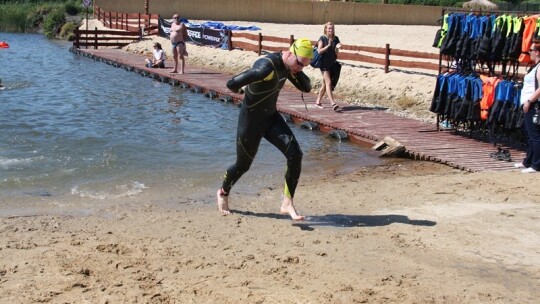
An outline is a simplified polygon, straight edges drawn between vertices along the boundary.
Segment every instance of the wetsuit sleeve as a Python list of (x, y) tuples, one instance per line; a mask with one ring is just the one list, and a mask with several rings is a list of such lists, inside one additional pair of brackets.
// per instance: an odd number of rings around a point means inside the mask
[(238, 92), (242, 87), (251, 83), (265, 79), (269, 74), (273, 72), (273, 67), (269, 60), (263, 58), (256, 61), (252, 68), (233, 77), (226, 84), (229, 89), (234, 92)]
[(308, 76), (303, 72), (299, 72), (295, 74), (288, 74), (288, 78), (295, 87), (301, 91), (306, 93), (310, 92), (312, 88), (310, 80)]

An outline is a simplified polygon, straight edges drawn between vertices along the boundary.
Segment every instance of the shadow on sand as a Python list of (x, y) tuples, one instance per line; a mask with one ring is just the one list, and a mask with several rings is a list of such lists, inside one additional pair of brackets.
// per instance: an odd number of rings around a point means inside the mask
[[(307, 231), (313, 231), (315, 226), (328, 227), (372, 227), (385, 226), (396, 223), (420, 226), (435, 226), (437, 222), (426, 220), (410, 220), (407, 216), (390, 214), (391, 215), (354, 215), (332, 214), (317, 216), (306, 216), (306, 221), (296, 222), (291, 225)], [(249, 216), (272, 218), (277, 219), (290, 220), (289, 215), (284, 215), (272, 213), (259, 213), (247, 211), (232, 210), (233, 213)]]

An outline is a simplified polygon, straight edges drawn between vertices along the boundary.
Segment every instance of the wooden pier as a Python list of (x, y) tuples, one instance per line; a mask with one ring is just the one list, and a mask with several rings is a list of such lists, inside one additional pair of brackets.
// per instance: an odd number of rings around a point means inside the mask
[[(303, 102), (301, 91), (284, 87), (280, 94), (278, 102), (278, 110), (294, 122), (316, 128), (323, 132), (333, 134), (339, 133), (344, 134), (353, 142), (372, 146), (384, 138), (389, 137), (401, 143), (405, 148), (405, 155), (414, 159), (441, 163), (456, 168), (472, 172), (481, 171), (505, 171), (516, 170), (513, 166), (514, 162), (519, 162), (524, 158), (525, 152), (514, 147), (502, 147), (509, 150), (513, 162), (497, 160), (489, 156), (498, 150), (493, 144), (457, 135), (449, 131), (440, 131), (435, 124), (430, 124), (415, 120), (397, 116), (377, 109), (340, 103), (340, 109), (337, 113), (333, 111), (328, 103), (324, 109), (314, 107), (316, 96), (312, 94), (303, 94)], [(184, 85), (206, 94), (212, 98), (220, 98), (234, 102), (241, 102), (243, 95), (230, 92), (225, 84), (232, 75), (188, 65), (185, 70), (186, 74), (170, 74), (171, 68), (155, 69), (144, 67), (144, 56), (115, 49), (73, 49), (73, 53), (93, 58), (114, 66), (145, 74), (157, 80), (170, 83), (174, 85)]]

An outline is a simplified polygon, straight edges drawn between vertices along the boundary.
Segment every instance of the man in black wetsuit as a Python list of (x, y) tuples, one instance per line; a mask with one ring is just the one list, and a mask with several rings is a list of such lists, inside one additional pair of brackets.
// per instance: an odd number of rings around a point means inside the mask
[(271, 54), (257, 60), (252, 68), (234, 77), (227, 82), (227, 86), (231, 91), (237, 92), (245, 86), (245, 96), (240, 109), (237, 132), (237, 158), (235, 164), (229, 167), (224, 177), (222, 187), (217, 192), (218, 207), (221, 213), (225, 215), (230, 213), (228, 202), (228, 196), (232, 187), (244, 173), (248, 171), (257, 152), (260, 142), (263, 137), (279, 149), (285, 156), (287, 160), (287, 168), (285, 176), (285, 185), (283, 201), (280, 212), (291, 216), (293, 220), (303, 220), (304, 216), (298, 215), (293, 204), (294, 195), (301, 171), (302, 151), (291, 130), (278, 111), (276, 105), (279, 93), (285, 82), (288, 78), (301, 92), (311, 92), (311, 86), (310, 80), (302, 71), (303, 67), (308, 66), (313, 55), (311, 42), (307, 39), (298, 39), (291, 45), (290, 50)]

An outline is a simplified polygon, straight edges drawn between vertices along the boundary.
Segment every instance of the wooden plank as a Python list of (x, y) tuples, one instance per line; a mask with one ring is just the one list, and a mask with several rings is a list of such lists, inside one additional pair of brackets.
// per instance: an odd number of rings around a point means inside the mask
[(432, 70), (434, 70), (438, 71), (439, 69), (439, 65), (434, 63), (424, 62), (417, 62), (409, 61), (395, 60), (391, 59), (393, 60), (390, 60), (390, 66), (393, 67), (398, 66), (396, 67), (414, 68)]
[(358, 54), (350, 53), (340, 53), (337, 57), (341, 60), (347, 60), (358, 61), (376, 64), (383, 65), (385, 64), (385, 60), (380, 58), (375, 58), (375, 57)]
[(139, 38), (137, 37), (110, 37), (112, 36), (105, 37), (97, 36), (99, 37), (94, 37), (90, 36), (86, 37), (83, 36), (79, 38), (79, 42), (86, 41), (96, 41), (94, 40), (100, 41), (117, 40), (130, 41), (139, 40)]
[(251, 51), (258, 52), (258, 45), (251, 44), (251, 43), (236, 41), (234, 41), (233, 44), (233, 48), (237, 49), (241, 49)]
[(396, 56), (409, 57), (423, 59), (432, 59), (439, 60), (439, 54), (433, 53), (422, 52), (393, 49), (391, 47), (390, 53), (392, 56)]
[(140, 33), (137, 31), (132, 32), (119, 30), (115, 31), (116, 30), (79, 30), (78, 32), (82, 35), (96, 35), (94, 34), (101, 35), (108, 35), (127, 36), (140, 36)]

